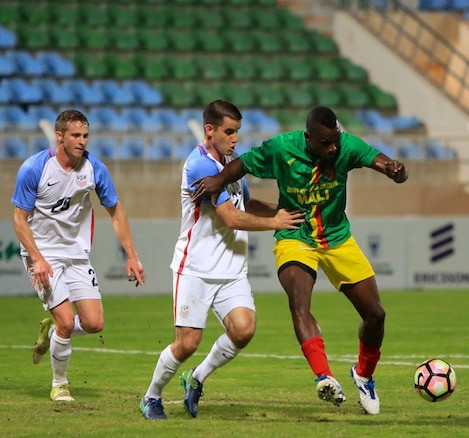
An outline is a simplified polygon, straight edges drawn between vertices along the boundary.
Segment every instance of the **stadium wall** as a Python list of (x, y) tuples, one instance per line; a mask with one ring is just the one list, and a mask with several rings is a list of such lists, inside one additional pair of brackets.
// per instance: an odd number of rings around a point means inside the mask
[[(369, 259), (376, 273), (378, 283), (381, 290), (391, 290), (469, 288), (469, 248), (466, 243), (469, 232), (469, 219), (462, 217), (443, 216), (436, 218), (406, 217), (402, 218), (357, 218), (351, 220), (354, 236)], [(167, 220), (133, 220), (131, 224), (140, 258), (146, 269), (147, 280), (145, 285), (136, 290), (134, 284), (127, 281), (125, 255), (115, 235), (109, 220), (97, 220), (92, 260), (103, 295), (130, 294), (170, 294), (172, 289), (172, 273), (169, 267), (175, 242), (179, 231), (179, 219)], [(17, 241), (14, 237), (11, 221), (0, 221), (0, 295), (34, 295), (18, 253)], [(250, 233), (249, 258), (249, 277), (254, 293), (282, 291), (277, 279), (272, 249), (274, 240), (271, 232)], [(320, 272), (315, 290), (327, 292), (333, 290), (324, 274)]]

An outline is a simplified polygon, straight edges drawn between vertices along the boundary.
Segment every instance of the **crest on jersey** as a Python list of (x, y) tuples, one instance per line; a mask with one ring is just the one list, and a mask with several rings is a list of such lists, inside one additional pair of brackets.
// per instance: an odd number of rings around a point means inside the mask
[(76, 184), (80, 187), (84, 187), (86, 184), (87, 183), (86, 178), (87, 178), (86, 175), (77, 175), (76, 178)]

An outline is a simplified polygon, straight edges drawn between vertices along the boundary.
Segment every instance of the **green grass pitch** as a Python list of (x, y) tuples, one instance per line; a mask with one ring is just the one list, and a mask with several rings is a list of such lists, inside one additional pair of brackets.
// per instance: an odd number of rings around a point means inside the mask
[[(47, 315), (36, 297), (0, 297), (0, 437), (132, 437), (153, 436), (176, 437), (333, 437), (369, 436), (396, 437), (469, 437), (469, 291), (440, 291), (381, 292), (381, 297), (387, 313), (385, 336), (381, 360), (374, 377), (381, 401), (381, 414), (376, 416), (364, 415), (357, 403), (358, 393), (349, 375), (349, 367), (356, 361), (358, 316), (343, 295), (336, 293), (313, 293), (312, 310), (321, 325), (332, 370), (345, 391), (348, 400), (340, 409), (319, 400), (315, 392), (314, 378), (294, 336), (285, 294), (256, 294), (258, 321), (256, 337), (236, 360), (212, 374), (205, 383), (197, 420), (190, 418), (182, 407), (183, 390), (176, 375), (167, 387), (163, 399), (169, 421), (145, 421), (139, 411), (140, 398), (148, 386), (159, 353), (173, 338), (171, 296), (104, 296), (106, 326), (101, 334), (75, 338), (69, 373), (72, 393), (76, 400), (72, 403), (54, 403), (49, 400), (51, 373), (49, 361), (45, 360), (39, 365), (32, 365), (31, 348), (37, 336), (38, 322)], [(442, 357), (453, 366), (457, 375), (456, 392), (442, 403), (429, 403), (420, 398), (413, 389), (413, 371), (419, 363), (432, 357)], [(199, 352), (185, 363), (179, 371), (195, 366), (208, 351), (222, 329), (211, 315)]]

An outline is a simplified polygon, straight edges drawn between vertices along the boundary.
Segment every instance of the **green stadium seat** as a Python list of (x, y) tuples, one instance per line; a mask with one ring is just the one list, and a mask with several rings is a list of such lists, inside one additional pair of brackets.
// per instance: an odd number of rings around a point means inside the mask
[(117, 4), (108, 7), (108, 13), (109, 25), (120, 29), (125, 28), (135, 28), (139, 26), (140, 20), (140, 15), (138, 7), (133, 4)]
[(79, 44), (79, 40), (76, 32), (75, 27), (67, 27), (49, 26), (48, 31), (51, 44), (51, 48), (52, 47), (57, 50), (73, 50), (77, 48)]
[(223, 56), (196, 56), (193, 61), (196, 65), (197, 69), (199, 72), (200, 77), (206, 80), (219, 81), (225, 79), (228, 75), (228, 71), (226, 66), (225, 61)]
[(285, 56), (279, 57), (282, 61), (286, 75), (287, 80), (300, 81), (310, 81), (313, 77), (313, 68), (308, 60), (304, 57), (298, 57), (283, 55)]
[(293, 14), (289, 9), (283, 8), (279, 8), (278, 11), (282, 25), (283, 30), (286, 32), (291, 32), (305, 30), (306, 27), (304, 22), (301, 17)]
[(283, 131), (298, 130), (305, 130), (304, 113), (304, 109), (299, 110), (291, 109), (278, 109), (271, 111), (271, 115), (277, 119), (281, 125)]
[(310, 94), (308, 90), (305, 86), (300, 86), (288, 83), (282, 86), (282, 91), (285, 97), (284, 106), (287, 106), (299, 108), (308, 108), (312, 107), (314, 103), (311, 98)]
[(349, 131), (353, 131), (355, 133), (363, 132), (366, 128), (366, 126), (362, 120), (355, 115), (355, 111), (343, 110), (339, 110), (336, 114), (340, 124), (344, 128)]
[(251, 91), (254, 95), (256, 99), (257, 105), (265, 109), (275, 108), (284, 105), (285, 101), (283, 94), (280, 88), (275, 86), (270, 83), (252, 82), (250, 85)]
[(313, 76), (316, 80), (330, 82), (334, 82), (338, 81), (342, 78), (340, 69), (331, 60), (320, 57), (308, 57), (307, 60), (312, 68), (312, 72)]
[(134, 28), (121, 29), (113, 27), (108, 31), (109, 41), (109, 48), (114, 50), (131, 51), (136, 50), (140, 48), (140, 41), (139, 36)]
[(204, 52), (223, 52), (225, 48), (225, 43), (223, 39), (219, 35), (218, 31), (207, 31), (203, 26), (199, 29), (195, 29), (193, 32), (193, 36), (196, 41), (198, 49)]
[(21, 20), (20, 13), (18, 9), (17, 3), (9, 2), (2, 2), (0, 5), (0, 23), (1, 23), (11, 29), (14, 29)]
[(344, 79), (350, 82), (364, 83), (368, 82), (368, 72), (364, 68), (360, 66), (355, 64), (348, 59), (343, 57), (336, 57), (333, 61), (339, 68)]
[(176, 108), (187, 108), (197, 104), (197, 97), (195, 93), (195, 89), (189, 83), (183, 84), (166, 82), (158, 87), (163, 95), (164, 103), (169, 106)]
[(170, 48), (175, 51), (187, 52), (191, 52), (195, 50), (197, 42), (190, 31), (183, 31), (179, 29), (172, 29), (167, 31), (167, 35), (169, 43)]
[(209, 14), (205, 8), (196, 7), (191, 10), (198, 28), (207, 32), (216, 31), (225, 28), (225, 20), (224, 15), (221, 11), (221, 9), (212, 9)]
[(111, 77), (118, 80), (121, 79), (134, 79), (138, 77), (140, 72), (139, 71), (133, 55), (125, 54), (106, 54), (104, 57), (104, 62)]
[(94, 2), (90, 4), (82, 3), (77, 10), (77, 14), (79, 21), (80, 26), (87, 28), (88, 26), (90, 29), (97, 27), (106, 26), (109, 24), (108, 7), (106, 3)]
[(19, 17), (22, 26), (39, 26), (47, 24), (49, 21), (49, 6), (47, 2), (43, 2), (23, 0), (18, 5), (18, 9)]
[(398, 107), (396, 97), (392, 94), (384, 91), (376, 85), (371, 84), (367, 84), (362, 86), (362, 90), (366, 92), (370, 98), (372, 106), (380, 110), (397, 110)]
[(318, 83), (311, 83), (306, 86), (307, 91), (311, 94), (311, 101), (314, 106), (327, 106), (333, 108), (339, 106), (341, 98), (338, 92), (334, 90), (334, 88)]
[(163, 6), (153, 7), (155, 6), (146, 4), (138, 7), (138, 11), (139, 21), (142, 27), (145, 27), (153, 30), (166, 28), (170, 26), (171, 15), (167, 8)]
[(255, 42), (257, 50), (263, 53), (275, 54), (276, 53), (284, 52), (286, 48), (283, 42), (283, 39), (280, 33), (267, 32), (263, 31), (254, 31), (251, 33)]
[(335, 90), (339, 93), (341, 97), (341, 101), (340, 106), (344, 107), (357, 109), (369, 107), (370, 105), (370, 99), (366, 92), (359, 88), (348, 84), (342, 83), (335, 86)]
[(247, 81), (255, 78), (257, 74), (257, 70), (255, 64), (255, 56), (225, 56), (225, 64), (227, 68), (228, 73), (231, 78), (235, 80)]
[(186, 57), (172, 56), (167, 56), (166, 61), (168, 68), (170, 72), (170, 77), (176, 80), (193, 80), (198, 78), (200, 73), (195, 61), (194, 57), (190, 56)]
[(48, 12), (49, 17), (48, 19), (49, 27), (54, 28), (62, 29), (63, 27), (67, 28), (76, 26), (79, 22), (78, 9), (78, 2), (67, 3), (49, 3)]
[(49, 35), (47, 26), (45, 25), (32, 27), (31, 25), (23, 24), (16, 29), (17, 40), (18, 48), (25, 48), (31, 50), (42, 50), (51, 48), (51, 43)]
[(144, 50), (153, 51), (168, 51), (170, 47), (166, 31), (162, 30), (157, 30), (146, 28), (138, 28), (137, 30), (140, 47)]
[(221, 90), (224, 97), (228, 100), (234, 103), (241, 108), (247, 108), (255, 106), (257, 104), (255, 96), (253, 93), (249, 83), (225, 82)]
[(76, 30), (80, 48), (82, 49), (95, 50), (106, 50), (109, 46), (109, 39), (110, 35), (107, 29), (103, 27), (94, 28), (90, 28), (86, 26), (78, 26)]
[(76, 75), (82, 77), (91, 79), (100, 78), (104, 78), (108, 77), (109, 73), (107, 66), (100, 54), (96, 55), (97, 54), (83, 52), (79, 52), (74, 54), (73, 58), (76, 69)]
[(151, 81), (162, 80), (166, 79), (170, 77), (169, 68), (165, 57), (161, 56), (142, 54), (137, 54), (134, 59), (137, 68), (142, 78)]
[(282, 28), (281, 21), (281, 17), (279, 13), (277, 8), (267, 8), (251, 7), (251, 11), (253, 23), (252, 23), (254, 27), (261, 30), (268, 31), (277, 31)]
[(284, 43), (284, 46), (288, 52), (292, 53), (305, 54), (309, 54), (313, 51), (311, 43), (309, 39), (305, 37), (304, 32), (285, 32), (281, 35)]
[(215, 83), (206, 85), (202, 84), (193, 84), (194, 98), (194, 106), (204, 107), (210, 102), (217, 99), (226, 99), (226, 95), (224, 92), (223, 88)]
[(239, 9), (231, 6), (232, 7), (223, 7), (222, 11), (224, 18), (225, 28), (228, 29), (242, 30), (247, 31), (252, 29), (255, 25), (250, 8)]
[(310, 30), (305, 33), (305, 36), (310, 39), (312, 50), (313, 52), (320, 55), (338, 55), (339, 51), (337, 43), (333, 39), (326, 36), (314, 30)]
[(271, 81), (276, 81), (284, 79), (286, 74), (284, 67), (283, 60), (278, 58), (274, 56), (270, 57), (262, 56), (254, 56), (253, 61), (255, 64), (257, 71), (257, 78), (262, 80)]
[(244, 53), (250, 53), (255, 51), (256, 47), (256, 41), (251, 35), (247, 34), (234, 30), (226, 30), (220, 34), (220, 37), (223, 38), (225, 47), (227, 52)]
[(188, 8), (184, 9), (179, 7), (167, 7), (167, 12), (169, 16), (169, 27), (173, 28), (185, 30), (189, 30), (195, 28), (197, 24), (196, 17), (193, 12), (192, 8)]

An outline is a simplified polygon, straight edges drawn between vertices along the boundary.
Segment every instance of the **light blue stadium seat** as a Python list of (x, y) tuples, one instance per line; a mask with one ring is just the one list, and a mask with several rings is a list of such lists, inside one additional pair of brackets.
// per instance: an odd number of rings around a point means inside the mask
[(38, 52), (36, 56), (42, 62), (44, 71), (45, 74), (50, 77), (64, 78), (71, 77), (75, 76), (76, 72), (75, 66), (73, 62), (69, 60), (62, 57), (60, 53), (56, 52)]
[(429, 11), (444, 11), (447, 7), (448, 1), (446, 0), (419, 0), (419, 9), (422, 11), (428, 10)]
[(125, 117), (120, 114), (112, 107), (106, 106), (108, 107), (95, 107), (91, 108), (88, 112), (90, 116), (96, 119), (101, 125), (100, 130), (106, 130), (112, 132), (128, 132), (130, 128), (129, 124)]
[(403, 131), (413, 129), (423, 125), (423, 123), (418, 117), (414, 116), (404, 116), (398, 115), (388, 119), (391, 123), (393, 127), (394, 131)]
[(358, 118), (363, 121), (366, 126), (373, 131), (379, 134), (390, 134), (394, 133), (394, 127), (391, 121), (382, 116), (378, 111), (374, 110), (360, 110), (356, 112)]
[(398, 158), (403, 159), (407, 159), (416, 160), (424, 158), (424, 152), (423, 148), (419, 145), (408, 139), (398, 140), (397, 144)]
[(451, 148), (446, 146), (438, 140), (434, 139), (430, 139), (425, 142), (424, 148), (425, 146), (425, 157), (432, 159), (449, 160), (453, 160), (457, 159), (457, 155), (455, 151)]
[(173, 157), (174, 158), (178, 160), (185, 160), (196, 146), (197, 146), (197, 141), (194, 137), (190, 136), (188, 136), (179, 141), (176, 141), (176, 146), (174, 150), (175, 154)]
[(1, 108), (1, 118), (5, 121), (5, 130), (18, 131), (37, 131), (39, 128), (36, 118), (23, 110), (20, 106), (14, 105), (8, 105)]
[(469, 11), (469, 0), (447, 0), (447, 4), (446, 9), (450, 11), (460, 12)]
[(123, 116), (127, 119), (133, 131), (155, 133), (163, 131), (163, 125), (161, 121), (157, 116), (153, 115), (143, 108), (141, 107), (133, 107), (131, 108), (123, 108), (121, 112)]
[(155, 137), (150, 143), (146, 156), (148, 159), (155, 160), (162, 160), (171, 158), (173, 146), (173, 139), (169, 137)]
[(125, 137), (121, 140), (119, 148), (125, 151), (125, 155), (120, 154), (122, 158), (143, 158), (145, 153), (146, 146), (145, 145), (145, 139), (141, 137), (137, 137), (131, 136), (133, 137)]
[(25, 159), (28, 155), (28, 146), (22, 138), (15, 136), (10, 137), (5, 137), (3, 144), (3, 156), (6, 158)]
[(10, 101), (11, 97), (9, 87), (4, 83), (0, 81), (0, 104), (8, 104)]
[(100, 89), (96, 86), (88, 83), (84, 80), (72, 80), (66, 80), (65, 83), (71, 93), (73, 99), (73, 103), (85, 105), (98, 105), (103, 103), (104, 98)]
[(42, 135), (43, 136), (38, 136), (33, 138), (31, 142), (31, 145), (32, 153), (36, 153), (48, 148), (52, 146), (46, 137)]
[(163, 124), (164, 128), (172, 132), (180, 134), (190, 133), (189, 128), (186, 121), (175, 109), (161, 108), (151, 109), (151, 114), (159, 118)]
[(4, 80), (4, 84), (9, 88), (11, 102), (15, 104), (31, 104), (40, 103), (42, 100), (42, 95), (41, 91), (38, 86), (32, 83), (31, 84), (27, 82), (24, 79), (16, 78)]
[(45, 72), (44, 66), (40, 59), (26, 51), (9, 51), (6, 56), (10, 57), (16, 67), (15, 69), (17, 74), (28, 77), (32, 77), (43, 76)]
[(27, 112), (38, 122), (42, 119), (45, 119), (54, 124), (58, 114), (57, 113), (51, 106), (45, 106), (41, 105), (39, 106), (30, 106)]
[(266, 114), (263, 110), (259, 109), (248, 109), (243, 111), (243, 127), (246, 120), (252, 125), (252, 131), (250, 132), (255, 132), (269, 136), (275, 135), (279, 133), (281, 129), (280, 124), (276, 119)]
[[(16, 72), (16, 65), (13, 60), (12, 57), (5, 55), (0, 55), (0, 78), (13, 76)], [(0, 37), (1, 39), (1, 34)]]
[(118, 145), (114, 137), (108, 136), (102, 136), (104, 137), (96, 136), (91, 136), (87, 148), (89, 152), (101, 159), (109, 159), (113, 158), (117, 155)]
[(17, 44), (17, 39), (16, 34), (12, 31), (1, 25), (0, 26), (0, 49), (8, 49), (15, 48)]
[(55, 80), (51, 79), (42, 78), (40, 79), (33, 80), (33, 83), (37, 85), (41, 91), (42, 95), (42, 100), (51, 104), (64, 105), (72, 103), (74, 99), (70, 87)]
[(109, 105), (131, 105), (137, 102), (133, 94), (129, 88), (120, 85), (117, 81), (113, 80), (97, 80), (93, 83), (100, 88), (104, 98), (104, 104)]
[(390, 158), (396, 158), (396, 153), (395, 153), (393, 145), (384, 141), (383, 140), (378, 138), (374, 138), (369, 140), (368, 143)]
[(157, 89), (150, 87), (146, 82), (142, 81), (132, 81), (124, 81), (123, 86), (124, 88), (129, 90), (133, 95), (136, 102), (141, 105), (147, 106), (157, 106), (161, 105), (163, 101), (163, 97), (161, 92)]

